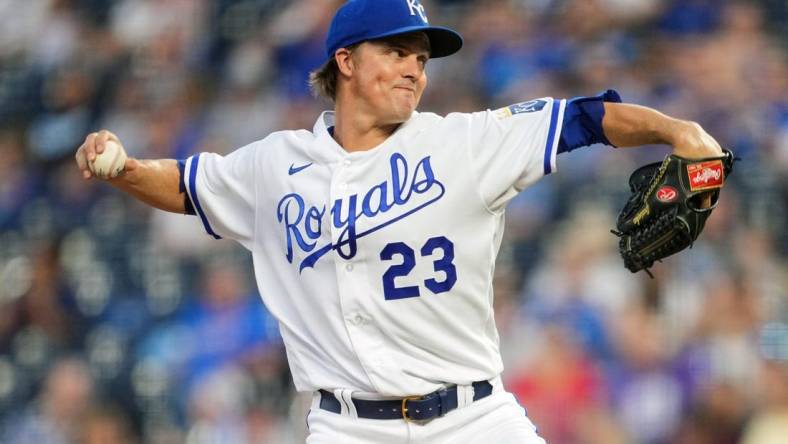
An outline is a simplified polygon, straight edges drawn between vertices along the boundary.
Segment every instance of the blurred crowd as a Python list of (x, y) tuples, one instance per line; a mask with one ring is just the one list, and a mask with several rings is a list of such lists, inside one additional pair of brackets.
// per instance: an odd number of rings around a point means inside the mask
[[(307, 73), (323, 62), (323, 39), (337, 0), (0, 0), (0, 443), (303, 443), (308, 398), (293, 391), (277, 326), (259, 299), (248, 254), (235, 244), (208, 238), (195, 218), (153, 211), (97, 181), (82, 181), (72, 159), (86, 133), (105, 127), (117, 133), (132, 156), (183, 158), (201, 150), (226, 153), (279, 129), (310, 128), (320, 111), (332, 106), (309, 96)], [(616, 88), (626, 101), (652, 106), (674, 116), (697, 121), (741, 158), (717, 209), (695, 247), (654, 267), (654, 279), (623, 270), (610, 229), (626, 197), (628, 172), (669, 152), (661, 146), (619, 152), (599, 145), (559, 156), (557, 172), (515, 198), (507, 212), (507, 229), (496, 268), (496, 311), (506, 369), (503, 376), (548, 442), (560, 444), (788, 444), (788, 18), (785, 0), (423, 0), (433, 24), (453, 26), (465, 36), (465, 47), (457, 56), (428, 63), (429, 84), (420, 110), (440, 113), (492, 109), (536, 97), (574, 97)]]

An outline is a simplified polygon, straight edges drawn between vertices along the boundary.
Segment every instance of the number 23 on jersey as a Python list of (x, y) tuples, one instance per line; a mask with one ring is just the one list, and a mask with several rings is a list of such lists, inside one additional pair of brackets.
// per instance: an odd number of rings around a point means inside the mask
[[(420, 286), (396, 286), (395, 278), (407, 276), (414, 269), (417, 263), (416, 251), (408, 245), (402, 242), (394, 242), (386, 245), (380, 253), (380, 259), (384, 261), (395, 261), (395, 256), (399, 256), (400, 263), (391, 265), (383, 275), (382, 280), (385, 300), (392, 300), (416, 297), (421, 295)], [(453, 287), (457, 279), (456, 268), (453, 263), (454, 255), (454, 244), (444, 236), (429, 238), (419, 251), (420, 255), (418, 260), (432, 260), (433, 266), (436, 276), (425, 280), (422, 285), (435, 294), (447, 292)], [(438, 272), (444, 272), (443, 280), (438, 280)]]

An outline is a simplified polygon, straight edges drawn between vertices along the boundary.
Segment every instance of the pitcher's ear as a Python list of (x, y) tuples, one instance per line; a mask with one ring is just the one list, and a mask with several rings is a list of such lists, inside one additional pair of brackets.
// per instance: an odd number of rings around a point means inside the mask
[(335, 53), (334, 57), (337, 64), (338, 69), (340, 73), (346, 76), (350, 76), (355, 68), (355, 57), (352, 56), (354, 51), (348, 48), (339, 48)]

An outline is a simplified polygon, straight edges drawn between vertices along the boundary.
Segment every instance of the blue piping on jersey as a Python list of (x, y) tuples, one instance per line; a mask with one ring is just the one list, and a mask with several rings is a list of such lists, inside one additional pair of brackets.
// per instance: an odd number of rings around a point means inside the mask
[(544, 174), (546, 175), (552, 173), (551, 161), (557, 123), (560, 105), (560, 101), (554, 99), (553, 103), (547, 140), (545, 149), (544, 160)]
[(185, 180), (185, 163), (186, 161), (182, 159), (178, 159), (177, 163), (179, 171), (179, 193), (184, 194), (184, 213), (188, 215), (196, 215), (196, 212), (188, 192), (187, 192)]
[(216, 239), (220, 239), (222, 238), (213, 231), (201, 206), (197, 195), (196, 182), (196, 176), (198, 163), (200, 155), (199, 154), (192, 157), (192, 161), (190, 167), (189, 187), (191, 191), (191, 195), (194, 206), (202, 222), (207, 233)]

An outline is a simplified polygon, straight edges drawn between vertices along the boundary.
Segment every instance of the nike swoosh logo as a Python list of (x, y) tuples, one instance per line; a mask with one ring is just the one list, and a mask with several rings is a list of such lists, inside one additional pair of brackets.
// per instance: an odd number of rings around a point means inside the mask
[(313, 164), (311, 162), (302, 166), (296, 167), (292, 163), (291, 165), (288, 172), (289, 175), (293, 175), (307, 168)]

